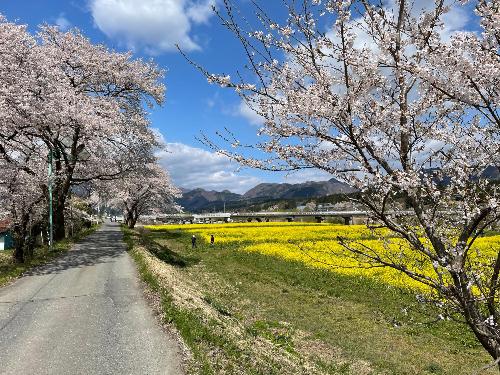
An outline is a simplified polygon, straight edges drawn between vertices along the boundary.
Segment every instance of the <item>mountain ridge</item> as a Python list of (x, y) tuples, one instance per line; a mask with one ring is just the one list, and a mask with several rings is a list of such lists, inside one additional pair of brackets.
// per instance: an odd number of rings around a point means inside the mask
[[(191, 189), (180, 188), (183, 196), (176, 201), (186, 210), (194, 213), (198, 212), (228, 209), (226, 210), (255, 209), (261, 208), (264, 209), (273, 205), (280, 204), (293, 208), (297, 203), (313, 199), (329, 197), (335, 200), (343, 200), (342, 195), (349, 195), (357, 192), (356, 189), (347, 184), (332, 178), (330, 180), (324, 181), (308, 181), (301, 183), (294, 184), (290, 183), (261, 183), (251, 188), (243, 194), (233, 193), (226, 189), (222, 191), (206, 190), (201, 188)], [(481, 177), (500, 183), (500, 169), (495, 166), (490, 166), (482, 172)], [(449, 183), (449, 176), (442, 176), (436, 181), (443, 184)], [(424, 171), (426, 173), (432, 173), (437, 169), (431, 168)]]
[(326, 181), (309, 181), (302, 183), (293, 184), (289, 183), (261, 183), (253, 187), (243, 194), (239, 194), (231, 192), (227, 189), (220, 192), (213, 190), (206, 190), (201, 188), (191, 189), (181, 189), (183, 196), (176, 201), (187, 210), (194, 212), (213, 209), (224, 206), (233, 207), (243, 207), (247, 204), (251, 204), (260, 203), (268, 201), (305, 199), (318, 198), (331, 195), (340, 194), (349, 194), (357, 191), (347, 184), (333, 178)]

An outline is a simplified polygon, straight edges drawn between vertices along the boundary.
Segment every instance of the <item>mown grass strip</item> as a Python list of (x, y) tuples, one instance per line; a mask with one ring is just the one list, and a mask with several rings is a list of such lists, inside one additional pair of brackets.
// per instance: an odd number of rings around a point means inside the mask
[[(122, 225), (124, 235), (124, 240), (127, 245), (129, 252), (137, 265), (139, 274), (141, 278), (148, 286), (153, 291), (159, 294), (164, 321), (175, 326), (179, 332), (185, 343), (190, 349), (193, 356), (193, 361), (191, 364), (191, 371), (198, 374), (209, 375), (216, 374), (202, 347), (207, 345), (221, 347), (227, 350), (237, 352), (229, 341), (221, 335), (216, 334), (209, 326), (217, 324), (212, 322), (203, 321), (194, 313), (178, 307), (173, 302), (167, 290), (161, 287), (158, 280), (148, 266), (143, 254), (135, 247), (139, 243), (152, 245), (146, 238), (138, 236), (136, 232), (130, 230)], [(173, 257), (174, 263), (178, 264), (177, 259)]]

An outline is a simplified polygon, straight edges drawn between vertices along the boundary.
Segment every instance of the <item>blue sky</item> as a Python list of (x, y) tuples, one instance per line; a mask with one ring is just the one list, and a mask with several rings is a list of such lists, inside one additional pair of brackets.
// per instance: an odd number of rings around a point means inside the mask
[[(209, 150), (195, 138), (202, 132), (215, 137), (215, 132), (227, 127), (248, 143), (255, 140), (260, 121), (240, 100), (232, 91), (208, 84), (205, 78), (182, 57), (173, 46), (178, 42), (192, 58), (213, 72), (233, 74), (245, 64), (241, 47), (234, 37), (220, 25), (210, 6), (215, 0), (82, 0), (78, 1), (34, 0), (15, 1), (3, 0), (0, 6), (0, 12), (10, 21), (28, 25), (30, 30), (34, 32), (40, 23), (58, 24), (63, 29), (77, 27), (95, 43), (102, 43), (116, 50), (123, 51), (132, 49), (137, 57), (153, 58), (160, 67), (167, 70), (165, 81), (167, 92), (164, 106), (153, 110), (151, 114), (152, 126), (162, 134), (170, 152), (161, 154), (161, 162), (167, 169), (178, 186), (189, 188), (199, 187), (218, 190), (228, 189), (232, 191), (242, 193), (260, 182), (299, 182), (309, 180), (324, 180), (331, 177), (318, 171), (308, 170), (286, 176), (282, 174), (246, 169), (236, 172), (238, 166)], [(263, 4), (274, 4), (275, 9), (269, 9), (274, 16), (279, 16), (277, 8), (281, 1), (263, 2)], [(248, 0), (240, 0), (239, 3), (244, 13), (250, 10)]]
[[(169, 153), (163, 153), (161, 162), (169, 171), (176, 185), (189, 188), (198, 187), (220, 190), (227, 189), (237, 192), (244, 192), (259, 182), (280, 181), (294, 182), (311, 179), (325, 179), (329, 176), (313, 173), (286, 176), (247, 169), (237, 172), (238, 166), (210, 151), (195, 138), (202, 131), (211, 135), (227, 126), (247, 141), (255, 139), (259, 119), (241, 103), (240, 99), (232, 92), (207, 83), (206, 79), (182, 57), (174, 47), (174, 43), (180, 43), (193, 59), (215, 72), (233, 72), (244, 65), (240, 46), (233, 36), (222, 27), (211, 10), (211, 0), (96, 0), (66, 1), (46, 0), (12, 1), (6, 0), (1, 2), (0, 11), (10, 21), (28, 25), (33, 33), (41, 23), (57, 24), (63, 29), (77, 27), (95, 43), (102, 43), (116, 50), (123, 51), (132, 49), (137, 57), (153, 58), (160, 67), (167, 70), (165, 81), (167, 92), (164, 106), (153, 110), (151, 114), (152, 126), (160, 131), (168, 145)], [(243, 0), (243, 8), (249, 4)]]

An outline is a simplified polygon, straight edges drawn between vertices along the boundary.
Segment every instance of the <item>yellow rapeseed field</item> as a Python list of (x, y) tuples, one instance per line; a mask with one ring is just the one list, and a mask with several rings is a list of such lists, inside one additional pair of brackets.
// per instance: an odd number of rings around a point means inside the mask
[[(352, 242), (352, 246), (357, 248), (364, 247), (372, 249), (383, 256), (403, 261), (411, 269), (419, 270), (430, 276), (434, 276), (434, 269), (428, 261), (411, 250), (402, 240), (391, 235), (389, 231), (380, 229), (373, 232), (363, 225), (354, 225), (348, 226), (342, 225), (303, 223), (271, 223), (237, 223), (210, 225), (204, 224), (147, 226), (151, 230), (157, 230), (182, 231), (190, 235), (195, 234), (204, 243), (210, 243), (210, 235), (214, 235), (217, 245), (231, 248), (237, 251), (255, 252), (301, 262), (313, 267), (325, 268), (335, 272), (347, 275), (366, 276), (394, 286), (425, 290), (425, 286), (395, 270), (384, 267), (371, 267), (366, 263), (361, 263), (337, 241), (339, 237)], [(474, 248), (482, 261), (487, 261), (500, 251), (500, 236), (478, 238)]]

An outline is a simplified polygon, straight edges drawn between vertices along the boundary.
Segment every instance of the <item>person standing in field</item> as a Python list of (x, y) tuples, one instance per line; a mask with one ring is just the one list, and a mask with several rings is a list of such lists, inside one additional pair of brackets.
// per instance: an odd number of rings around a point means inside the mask
[(196, 237), (193, 233), (192, 239), (191, 237), (192, 244), (192, 248), (196, 248)]
[(210, 243), (212, 247), (214, 244), (215, 238), (214, 240), (214, 235), (212, 234), (210, 239)]

